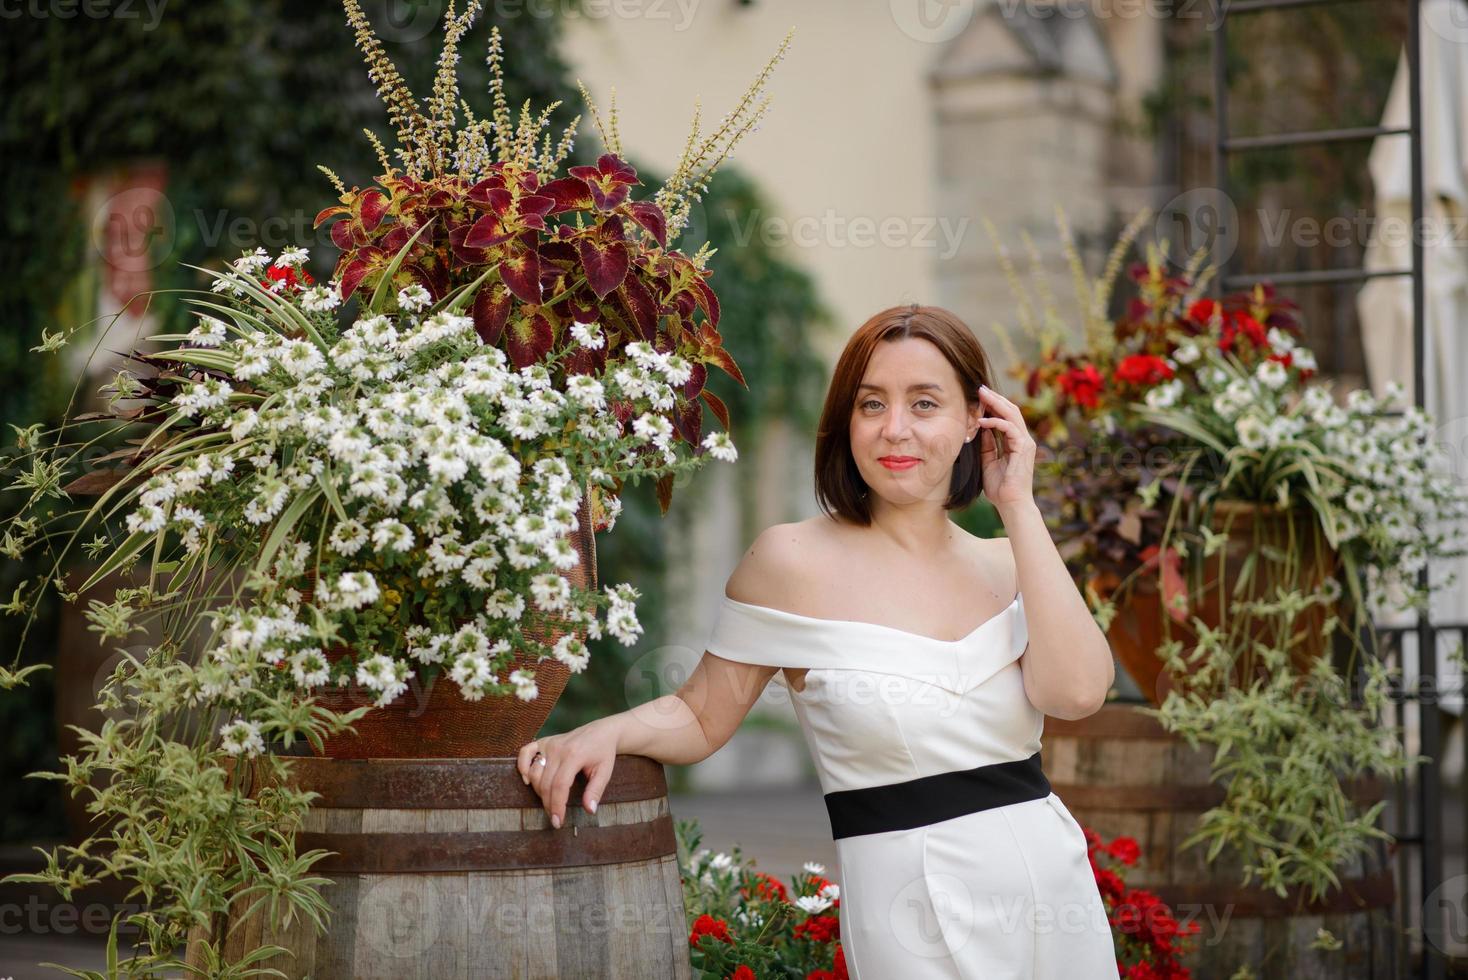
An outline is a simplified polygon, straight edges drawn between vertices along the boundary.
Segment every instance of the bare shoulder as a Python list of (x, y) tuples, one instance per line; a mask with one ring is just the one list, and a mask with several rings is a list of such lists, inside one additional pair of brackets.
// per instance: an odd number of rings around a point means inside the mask
[(1002, 536), (990, 538), (979, 537), (960, 530), (968, 538), (969, 551), (977, 565), (979, 571), (984, 580), (995, 583), (1008, 583), (1009, 595), (1018, 590), (1017, 571), (1011, 541), (1006, 537)]
[(799, 591), (800, 583), (810, 581), (809, 569), (819, 564), (832, 546), (835, 530), (834, 522), (823, 515), (800, 521), (771, 525), (759, 534), (747, 549), (726, 583), (725, 595), (738, 601), (783, 609), (789, 602), (791, 595)]

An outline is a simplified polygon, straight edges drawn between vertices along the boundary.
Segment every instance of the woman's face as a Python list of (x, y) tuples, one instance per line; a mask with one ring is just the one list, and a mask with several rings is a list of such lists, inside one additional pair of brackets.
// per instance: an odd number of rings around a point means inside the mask
[(982, 410), (976, 400), (970, 405), (956, 371), (933, 342), (920, 338), (909, 337), (877, 344), (857, 393), (850, 421), (850, 446), (859, 471), (872, 493), (896, 505), (923, 500), (945, 501), (948, 497), (953, 465), (966, 440), (977, 433)]

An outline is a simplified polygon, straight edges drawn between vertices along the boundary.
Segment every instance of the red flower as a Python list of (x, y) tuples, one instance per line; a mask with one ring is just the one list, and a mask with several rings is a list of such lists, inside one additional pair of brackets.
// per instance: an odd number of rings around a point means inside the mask
[(705, 935), (712, 935), (724, 942), (732, 944), (733, 940), (729, 934), (727, 924), (724, 920), (715, 918), (706, 913), (699, 916), (695, 921), (689, 940), (691, 947), (698, 948), (701, 937)]
[(1255, 347), (1267, 350), (1268, 346), (1266, 329), (1253, 316), (1243, 312), (1232, 312), (1225, 318), (1219, 343), (1219, 349), (1227, 351), (1232, 349), (1238, 334), (1242, 332), (1252, 343)]
[(849, 980), (847, 968), (844, 956), (844, 950), (838, 941), (835, 953), (833, 964), (833, 972), (836, 980)]
[(1117, 900), (1125, 893), (1125, 886), (1120, 877), (1108, 869), (1100, 868), (1096, 870), (1096, 880), (1098, 888), (1102, 895)]
[(1213, 299), (1203, 298), (1195, 301), (1190, 305), (1186, 313), (1187, 319), (1201, 327), (1207, 327), (1214, 314), (1217, 304)]
[(1087, 364), (1082, 367), (1072, 369), (1061, 375), (1057, 382), (1063, 393), (1077, 403), (1088, 409), (1096, 407), (1099, 395), (1104, 387), (1104, 379), (1094, 365)]
[(729, 980), (757, 980), (756, 974), (748, 965), (740, 964), (730, 976)]
[(292, 266), (282, 266), (273, 263), (266, 271), (267, 280), (261, 282), (262, 287), (269, 288), (272, 282), (283, 282), (285, 289), (300, 290), (313, 283), (314, 279), (310, 275), (303, 267), (299, 269)]
[(1117, 381), (1134, 385), (1151, 385), (1173, 378), (1174, 372), (1164, 359), (1156, 355), (1134, 354), (1123, 359), (1115, 369), (1114, 377)]
[[(770, 900), (788, 901), (788, 892), (784, 884), (778, 880), (762, 872), (753, 872), (756, 882), (756, 894), (759, 899)], [(741, 895), (748, 897), (749, 893), (747, 887), (741, 887)]]
[(1135, 863), (1140, 855), (1140, 848), (1135, 839), (1128, 837), (1117, 837), (1107, 847), (1107, 851), (1114, 857), (1122, 863), (1129, 866)]
[(830, 942), (839, 937), (839, 921), (836, 917), (823, 915), (814, 915), (795, 926), (793, 931), (795, 936), (807, 938), (816, 942)]

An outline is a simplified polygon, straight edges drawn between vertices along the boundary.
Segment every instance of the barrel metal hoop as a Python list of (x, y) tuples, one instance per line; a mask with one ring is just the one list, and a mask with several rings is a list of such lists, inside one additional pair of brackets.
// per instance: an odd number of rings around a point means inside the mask
[(665, 814), (643, 822), (605, 826), (579, 825), (552, 829), (470, 832), (423, 832), (338, 833), (304, 832), (297, 834), (297, 848), (300, 853), (319, 848), (333, 852), (311, 865), (319, 873), (414, 874), (441, 872), (504, 871), (630, 863), (667, 857), (676, 854), (676, 842), (671, 815)]

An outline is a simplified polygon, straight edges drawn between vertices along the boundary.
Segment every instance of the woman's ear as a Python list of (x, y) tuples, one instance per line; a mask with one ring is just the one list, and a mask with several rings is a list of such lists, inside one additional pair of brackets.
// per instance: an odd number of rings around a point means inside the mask
[(976, 399), (968, 404), (967, 411), (965, 442), (970, 442), (977, 438), (980, 430), (979, 421), (984, 415), (984, 408), (982, 403)]

